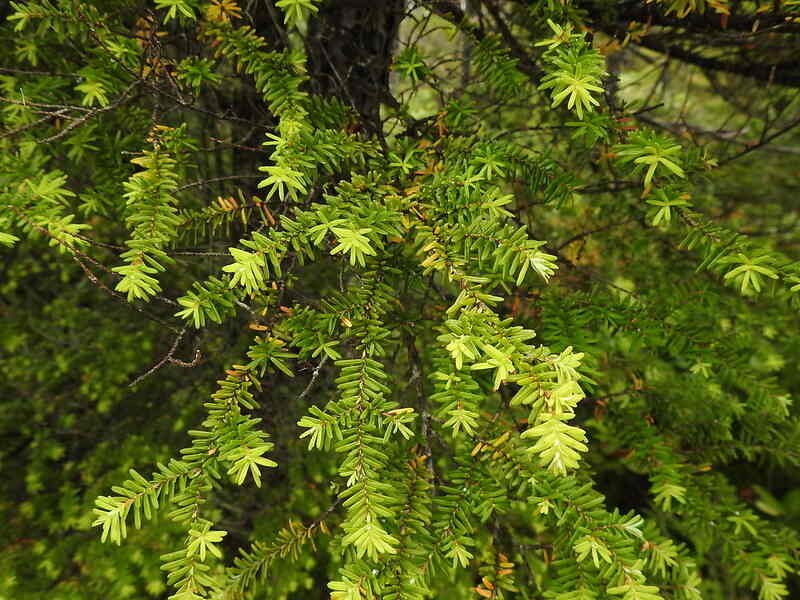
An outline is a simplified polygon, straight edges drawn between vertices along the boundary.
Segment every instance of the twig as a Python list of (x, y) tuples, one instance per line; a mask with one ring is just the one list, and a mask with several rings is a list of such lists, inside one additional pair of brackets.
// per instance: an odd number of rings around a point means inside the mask
[(36, 71), (15, 69), (4, 67), (0, 67), (0, 72), (18, 75), (33, 75), (44, 76), (67, 77), (77, 79), (81, 79), (81, 75), (70, 73), (66, 73), (42, 71)]
[[(736, 143), (746, 147), (744, 152), (724, 160), (723, 162), (727, 162), (756, 149), (761, 148), (779, 153), (800, 154), (800, 148), (769, 145), (769, 140), (763, 137), (759, 140), (745, 140), (738, 137), (741, 131), (726, 131), (722, 129), (710, 130), (684, 122), (665, 122), (647, 117), (640, 117), (641, 120), (651, 125), (667, 130), (676, 135), (680, 136), (683, 131), (689, 131), (700, 136), (708, 136), (719, 141)], [(799, 123), (790, 124), (790, 129)], [(777, 133), (778, 136), (784, 133), (788, 130)]]
[(213, 256), (230, 258), (230, 254), (225, 252), (205, 251), (179, 250), (165, 252), (170, 256), (205, 256), (203, 257)]
[[(212, 136), (210, 140), (220, 145), (261, 153), (267, 153), (269, 152), (262, 147), (258, 147), (248, 146), (220, 139)], [(250, 133), (242, 139), (248, 139), (252, 134), (255, 128), (251, 128)], [(208, 148), (209, 150), (213, 150), (212, 148)]]
[(655, 110), (664, 106), (666, 104), (663, 102), (656, 103), (658, 104), (645, 107), (635, 112), (629, 114), (634, 117)]
[(52, 113), (46, 113), (45, 116), (33, 122), (21, 126), (15, 129), (4, 132), (0, 134), (0, 138), (12, 137), (27, 130), (35, 127), (51, 119), (66, 116), (66, 112), (70, 109), (64, 108)]
[(169, 363), (186, 368), (192, 368), (198, 365), (202, 356), (199, 348), (195, 348), (195, 355), (192, 360), (193, 361), (188, 362), (172, 357), (169, 358)]
[(253, 310), (250, 306), (238, 300), (235, 300), (235, 304), (246, 310), (256, 321), (260, 318), (260, 315)]
[(322, 357), (319, 363), (314, 369), (310, 380), (303, 392), (298, 396), (297, 400), (298, 402), (304, 400), (310, 393), (318, 378), (322, 368), (328, 359), (327, 355)]
[[(155, 322), (177, 333), (177, 329), (168, 323), (138, 306), (127, 301), (122, 295), (106, 286), (81, 259), (85, 259), (115, 277), (121, 277), (114, 273), (106, 266), (62, 240), (43, 227), (34, 223), (15, 206), (5, 205), (20, 218), (42, 234), (54, 240), (60, 245), (67, 249), (71, 256), (78, 264), (92, 283), (123, 304), (139, 312)], [(159, 296), (154, 297), (160, 301), (177, 306), (176, 302), (170, 299)]]
[(177, 193), (193, 187), (197, 187), (206, 185), (217, 182), (224, 181), (242, 179), (259, 179), (264, 178), (264, 175), (250, 174), (251, 175), (244, 174), (240, 175), (235, 175), (225, 176), (193, 182), (179, 187), (174, 191)]
[(199, 362), (201, 358), (201, 354), (199, 348), (195, 348), (195, 356), (191, 362), (187, 362), (174, 358), (174, 354), (181, 340), (185, 334), (187, 328), (185, 325), (177, 335), (168, 353), (147, 371), (138, 377), (126, 387), (130, 388), (133, 387), (158, 370), (168, 362), (179, 366), (188, 368), (195, 367)]
[(90, 119), (99, 114), (110, 111), (115, 109), (125, 102), (129, 96), (131, 91), (140, 83), (138, 80), (130, 84), (116, 100), (107, 106), (91, 110), (83, 116), (75, 120), (58, 133), (54, 135), (39, 141), (38, 143), (49, 143), (62, 138), (74, 129), (80, 126)]
[(420, 358), (412, 337), (408, 333), (404, 337), (410, 361), (412, 365), (412, 373), (409, 384), (414, 384), (421, 417), (420, 421), (421, 437), (424, 450), (427, 457), (427, 467), (429, 475), (429, 480), (433, 487), (433, 496), (437, 495), (437, 482), (439, 479), (435, 469), (431, 440), (432, 432), (430, 424), (431, 418), (430, 410), (427, 398), (424, 393), (422, 376), (423, 374)]
[(720, 167), (749, 153), (762, 148), (778, 137), (788, 132), (799, 125), (800, 125), (800, 117), (779, 130), (768, 136), (763, 137), (758, 143), (754, 144), (740, 152), (719, 162), (718, 167)]
[(512, 33), (507, 24), (509, 19), (500, 13), (500, 9), (496, 6), (492, 0), (483, 0), (482, 5), (486, 7), (493, 18), (498, 28), (503, 39), (509, 47), (510, 52), (519, 61), (517, 68), (522, 72), (528, 75), (534, 82), (538, 82), (541, 78), (543, 74), (542, 70), (537, 65)]
[(0, 101), (18, 105), (39, 108), (46, 108), (62, 110), (65, 109), (86, 112), (92, 112), (93, 109), (75, 105), (54, 104), (40, 103), (34, 102), (28, 99), (22, 100), (16, 100), (8, 97), (0, 96)]

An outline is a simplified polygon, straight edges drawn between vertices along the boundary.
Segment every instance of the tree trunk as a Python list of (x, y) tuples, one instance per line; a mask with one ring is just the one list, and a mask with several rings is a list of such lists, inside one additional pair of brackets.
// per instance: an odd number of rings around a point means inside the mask
[(404, 0), (339, 0), (324, 5), (309, 25), (308, 52), (313, 91), (328, 96), (335, 96), (354, 108), (360, 116), (363, 129), (369, 133), (380, 132), (380, 104), (393, 102), (389, 90), (389, 73), (394, 43), (404, 11)]

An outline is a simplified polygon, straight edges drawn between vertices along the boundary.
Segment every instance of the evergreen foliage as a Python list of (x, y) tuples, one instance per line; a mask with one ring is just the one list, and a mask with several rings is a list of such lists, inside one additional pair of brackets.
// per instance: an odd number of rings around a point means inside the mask
[(361, 599), (779, 600), (800, 594), (799, 335), (800, 273), (797, 165), (800, 100), (800, 4), (791, 1), (760, 5), (721, 0), (638, 2), (267, 0), (31, 0), (2, 6), (0, 73), (0, 363), (4, 392), (0, 420), (1, 598)]

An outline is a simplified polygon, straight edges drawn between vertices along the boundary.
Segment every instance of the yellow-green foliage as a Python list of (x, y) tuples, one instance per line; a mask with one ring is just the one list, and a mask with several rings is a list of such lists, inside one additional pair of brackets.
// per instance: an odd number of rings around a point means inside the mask
[[(646, 79), (651, 52), (628, 50), (651, 35), (648, 23), (619, 28), (618, 7), (522, 2), (394, 2), (405, 14), (388, 15), (380, 2), (297, 0), (257, 3), (226, 0), (87, 1), (35, 0), (2, 8), (0, 71), (0, 371), (4, 394), (0, 414), (0, 598), (199, 598), (465, 599), (778, 600), (798, 594), (798, 391), (800, 276), (796, 195), (796, 136), (787, 119), (799, 109), (797, 93), (778, 88), (756, 115), (734, 108), (764, 130), (758, 145), (783, 126), (781, 155), (754, 160), (749, 142), (725, 158), (748, 166), (736, 174), (753, 197), (763, 169), (780, 187), (763, 206), (718, 192), (733, 184), (709, 170), (721, 164), (687, 121), (672, 121), (675, 96), (661, 114), (623, 84)], [(726, 15), (724, 3), (666, 2), (646, 5), (666, 32), (676, 21), (707, 28), (702, 11)], [(363, 55), (341, 72), (340, 39), (323, 39), (335, 19), (341, 27), (363, 27)], [(368, 92), (381, 104), (380, 120), (363, 108)], [(775, 35), (797, 31), (789, 8)], [(380, 16), (393, 37), (385, 40), (374, 29)]]

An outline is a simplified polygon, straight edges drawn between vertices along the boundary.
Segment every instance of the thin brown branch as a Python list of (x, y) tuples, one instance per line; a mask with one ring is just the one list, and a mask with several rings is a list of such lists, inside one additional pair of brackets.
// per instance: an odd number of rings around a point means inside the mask
[(435, 462), (432, 450), (432, 439), (431, 416), (429, 404), (423, 388), (423, 381), (424, 373), (422, 369), (422, 362), (416, 347), (414, 339), (407, 333), (405, 339), (406, 346), (412, 368), (412, 373), (408, 385), (414, 384), (420, 413), (420, 437), (427, 458), (426, 462), (429, 475), (429, 481), (433, 487), (433, 495), (437, 494), (439, 477), (435, 469)]
[[(756, 149), (762, 149), (779, 153), (794, 154), (800, 154), (800, 147), (776, 146), (765, 141), (763, 134), (759, 140), (745, 139), (738, 137), (741, 131), (710, 130), (684, 122), (666, 122), (651, 118), (642, 116), (640, 120), (655, 127), (666, 130), (679, 137), (688, 131), (699, 136), (707, 136), (716, 140), (746, 146), (745, 152), (740, 153), (739, 156)], [(795, 122), (789, 129), (799, 124)], [(732, 157), (722, 162), (735, 159)], [(788, 129), (781, 132), (786, 133)]]
[(8, 137), (12, 137), (37, 126), (49, 120), (65, 116), (68, 109), (64, 108), (51, 113), (46, 113), (45, 116), (31, 123), (20, 126), (15, 129), (0, 133), (0, 139)]
[(26, 70), (16, 69), (5, 67), (0, 67), (0, 72), (16, 75), (28, 75), (41, 76), (62, 77), (66, 77), (76, 79), (81, 79), (80, 75), (72, 73)]
[(632, 20), (653, 25), (687, 30), (697, 33), (720, 34), (728, 32), (733, 35), (749, 37), (757, 35), (780, 33), (800, 33), (800, 24), (791, 21), (789, 16), (780, 13), (766, 14), (733, 14), (724, 16), (708, 9), (705, 13), (691, 13), (681, 17), (665, 15), (660, 12), (661, 5), (642, 2), (639, 0), (624, 3), (619, 6), (619, 15), (627, 22)]
[(265, 175), (249, 174), (244, 174), (240, 175), (235, 175), (225, 176), (192, 182), (179, 187), (174, 191), (176, 193), (195, 187), (203, 186), (218, 182), (243, 179), (263, 179)]
[(508, 46), (513, 56), (519, 61), (517, 66), (519, 70), (530, 76), (534, 82), (538, 82), (541, 78), (543, 74), (541, 70), (534, 62), (511, 31), (508, 26), (509, 19), (501, 14), (499, 9), (492, 0), (482, 0), (482, 5), (486, 7), (494, 20), (497, 27), (503, 39)]
[(303, 400), (309, 395), (313, 388), (318, 378), (322, 368), (328, 360), (328, 356), (324, 355), (318, 364), (313, 370), (311, 378), (306, 387), (296, 400), (298, 403)]
[[(121, 277), (90, 256), (84, 253), (53, 234), (45, 228), (32, 222), (24, 213), (14, 206), (5, 205), (20, 218), (43, 235), (52, 239), (67, 250), (71, 257), (82, 269), (92, 284), (98, 287), (116, 300), (128, 307), (142, 314), (147, 318), (175, 332), (179, 331), (175, 327), (153, 314), (134, 304), (127, 301), (122, 295), (105, 285), (89, 267), (84, 263), (82, 258), (115, 277)], [(177, 305), (176, 301), (156, 295), (157, 300), (173, 305)]]
[(139, 84), (138, 80), (130, 84), (116, 100), (107, 106), (94, 109), (80, 118), (76, 119), (58, 133), (38, 142), (44, 144), (54, 142), (66, 136), (69, 132), (85, 123), (90, 119), (99, 114), (107, 112), (116, 109), (126, 101), (130, 95), (131, 91)]
[(762, 136), (761, 140), (738, 153), (719, 162), (719, 167), (729, 163), (756, 150), (762, 149), (775, 139), (787, 133), (799, 125), (800, 125), (800, 117), (791, 122), (787, 125), (767, 136)]
[(704, 56), (698, 53), (694, 53), (674, 44), (667, 44), (654, 36), (640, 38), (636, 43), (641, 46), (667, 55), (672, 58), (703, 68), (735, 74), (754, 79), (769, 84), (773, 83), (793, 87), (800, 87), (800, 70), (798, 61), (790, 61), (772, 64), (749, 62), (737, 62)]
[(164, 366), (167, 362), (188, 368), (196, 366), (199, 362), (201, 358), (201, 354), (199, 349), (195, 349), (195, 354), (194, 358), (191, 362), (187, 362), (174, 358), (175, 353), (181, 340), (185, 334), (187, 328), (185, 325), (178, 333), (171, 347), (165, 356), (164, 356), (154, 365), (144, 373), (132, 381), (127, 387), (132, 388)]
[(0, 95), (0, 101), (21, 106), (28, 106), (37, 108), (41, 108), (61, 110), (74, 110), (84, 112), (92, 112), (92, 109), (76, 105), (54, 104), (42, 103), (34, 102), (26, 98), (22, 100), (18, 100)]

